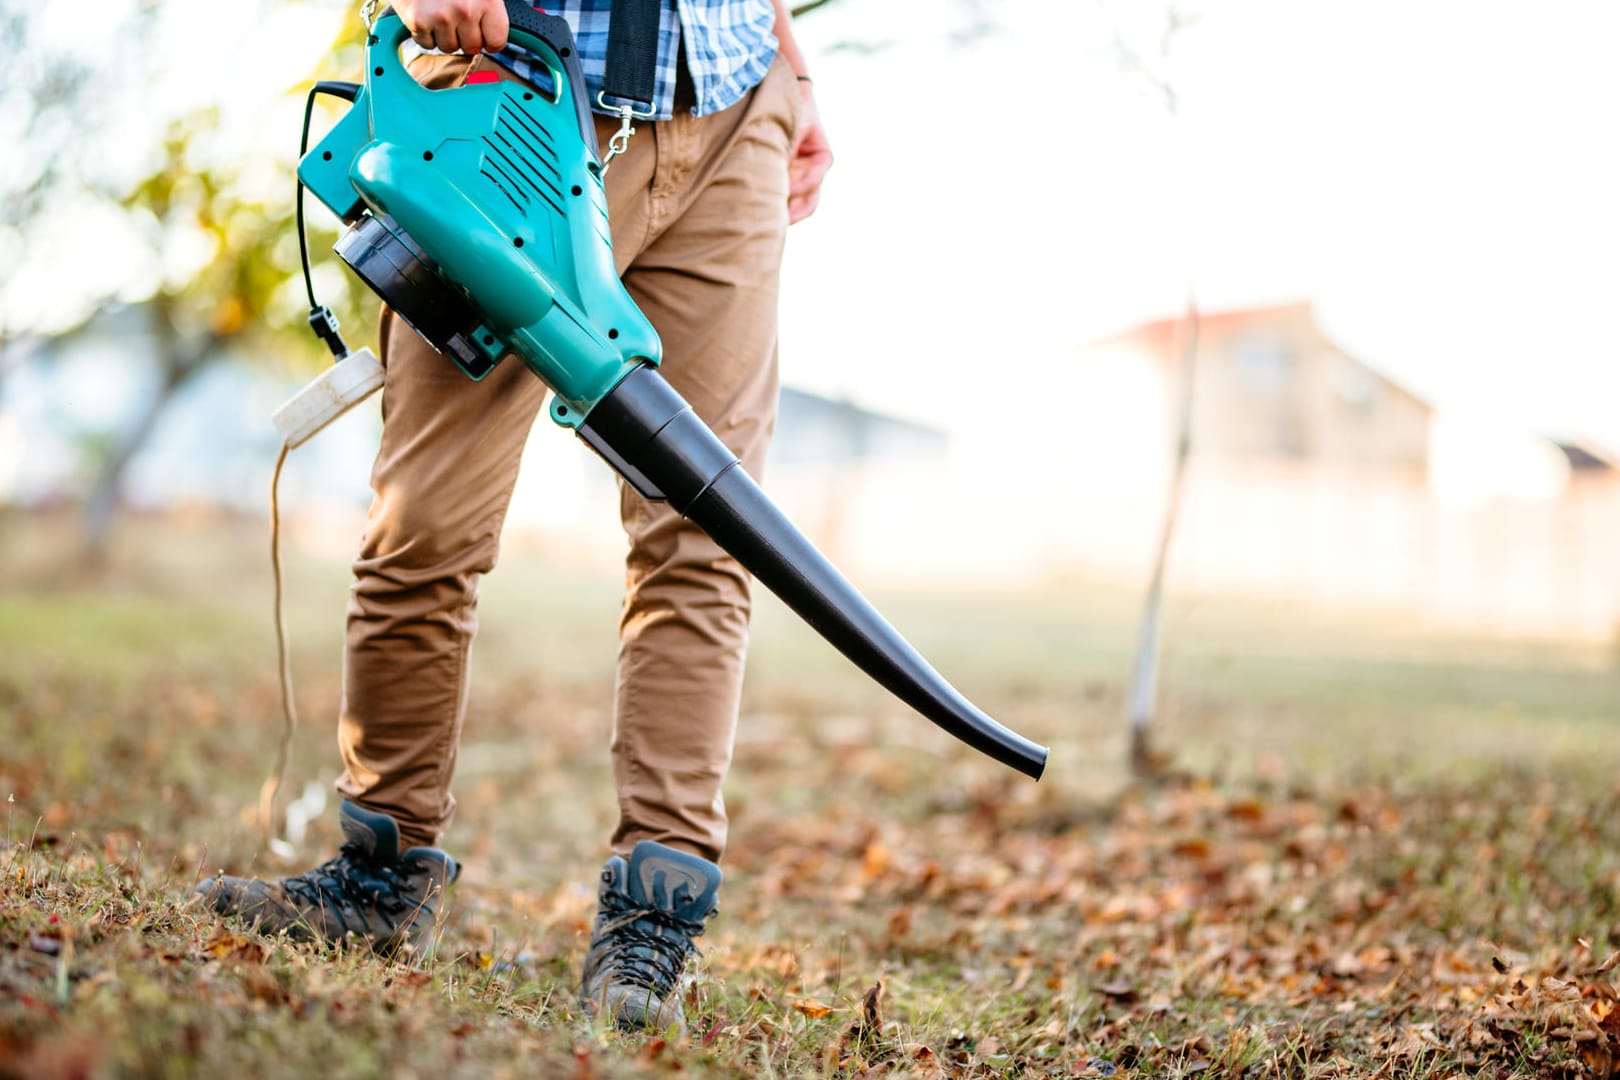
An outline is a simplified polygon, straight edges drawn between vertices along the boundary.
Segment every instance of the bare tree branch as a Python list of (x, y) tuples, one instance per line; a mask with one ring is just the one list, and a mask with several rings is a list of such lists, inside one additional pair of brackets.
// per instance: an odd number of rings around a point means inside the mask
[(834, 2), (834, 0), (805, 0), (807, 1), (794, 5), (791, 10), (791, 15), (796, 18)]

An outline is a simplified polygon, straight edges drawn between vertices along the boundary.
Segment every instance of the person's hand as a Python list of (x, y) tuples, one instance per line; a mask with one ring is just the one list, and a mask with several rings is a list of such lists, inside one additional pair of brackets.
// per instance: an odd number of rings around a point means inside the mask
[(396, 0), (391, 6), (411, 31), (415, 41), (424, 48), (475, 56), (481, 52), (498, 52), (507, 45), (509, 21), (503, 0)]
[(816, 209), (823, 180), (834, 159), (815, 102), (812, 82), (801, 79), (797, 83), (802, 99), (802, 106), (789, 160), (789, 223), (794, 224), (810, 216)]

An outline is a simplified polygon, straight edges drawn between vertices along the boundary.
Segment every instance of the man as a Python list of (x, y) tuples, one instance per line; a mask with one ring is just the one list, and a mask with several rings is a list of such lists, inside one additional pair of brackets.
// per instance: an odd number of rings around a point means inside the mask
[[(437, 844), (454, 811), (450, 785), (467, 697), (478, 579), (491, 568), (527, 432), (543, 403), (544, 389), (525, 366), (509, 361), (475, 385), (387, 310), (382, 325), (384, 431), (372, 478), (375, 495), (350, 597), (340, 726), (343, 850), (315, 871), (274, 882), (222, 877), (199, 888), (217, 911), (255, 920), (263, 927), (337, 939), (351, 934), (388, 948), (413, 941), (433, 924), (443, 890), (460, 868)], [(757, 477), (777, 408), (776, 305), (785, 228), (813, 213), (831, 158), (785, 0), (662, 0), (655, 113), (606, 172), (616, 263), (627, 289), (661, 334), (666, 377)], [(715, 907), (727, 822), (720, 792), (735, 732), (749, 611), (748, 581), (740, 566), (680, 515), (622, 485), (621, 516), (630, 541), (619, 655), (612, 756), (620, 811), (581, 984), (582, 999), (628, 1029), (685, 1027), (677, 987), (685, 962)], [(401, 0), (393, 5), (425, 52), (411, 64), (414, 77), (434, 89), (458, 85), (476, 70), (522, 79), (528, 60), (507, 47), (508, 20), (501, 0)], [(574, 27), (591, 101), (602, 86), (610, 0), (547, 0)], [(604, 148), (618, 123), (599, 115), (596, 134)]]

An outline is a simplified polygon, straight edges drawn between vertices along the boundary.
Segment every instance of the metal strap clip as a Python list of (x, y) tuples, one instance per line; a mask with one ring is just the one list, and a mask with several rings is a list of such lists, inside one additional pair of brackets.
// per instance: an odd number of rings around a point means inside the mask
[(619, 128), (610, 138), (608, 148), (602, 162), (602, 171), (604, 175), (613, 159), (625, 150), (630, 139), (635, 133), (634, 121), (638, 119), (646, 120), (651, 119), (656, 115), (656, 107), (649, 105), (645, 110), (639, 111), (631, 104), (611, 105), (607, 102), (605, 91), (598, 91), (597, 104), (604, 110), (617, 114), (620, 122)]

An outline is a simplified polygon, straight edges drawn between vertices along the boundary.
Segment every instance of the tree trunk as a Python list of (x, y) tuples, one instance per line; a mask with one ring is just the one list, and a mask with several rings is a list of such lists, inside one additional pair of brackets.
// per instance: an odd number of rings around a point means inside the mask
[(105, 565), (116, 513), (120, 506), (124, 479), (130, 464), (149, 439), (166, 407), (176, 394), (215, 355), (220, 339), (211, 334), (193, 345), (182, 343), (172, 323), (163, 315), (154, 313), (154, 336), (158, 343), (162, 380), (156, 393), (103, 464), (85, 503), (83, 521), (84, 544), (83, 561), (89, 569), (98, 569)]
[(1172, 466), (1171, 481), (1150, 584), (1145, 598), (1136, 655), (1128, 693), (1130, 733), (1130, 760), (1133, 773), (1140, 778), (1148, 778), (1159, 772), (1167, 759), (1152, 747), (1152, 728), (1157, 706), (1163, 588), (1168, 558), (1184, 492), (1187, 467), (1191, 452), (1195, 373), (1198, 331), (1198, 311), (1194, 298), (1189, 293), (1182, 326), (1182, 380), (1177, 441)]

